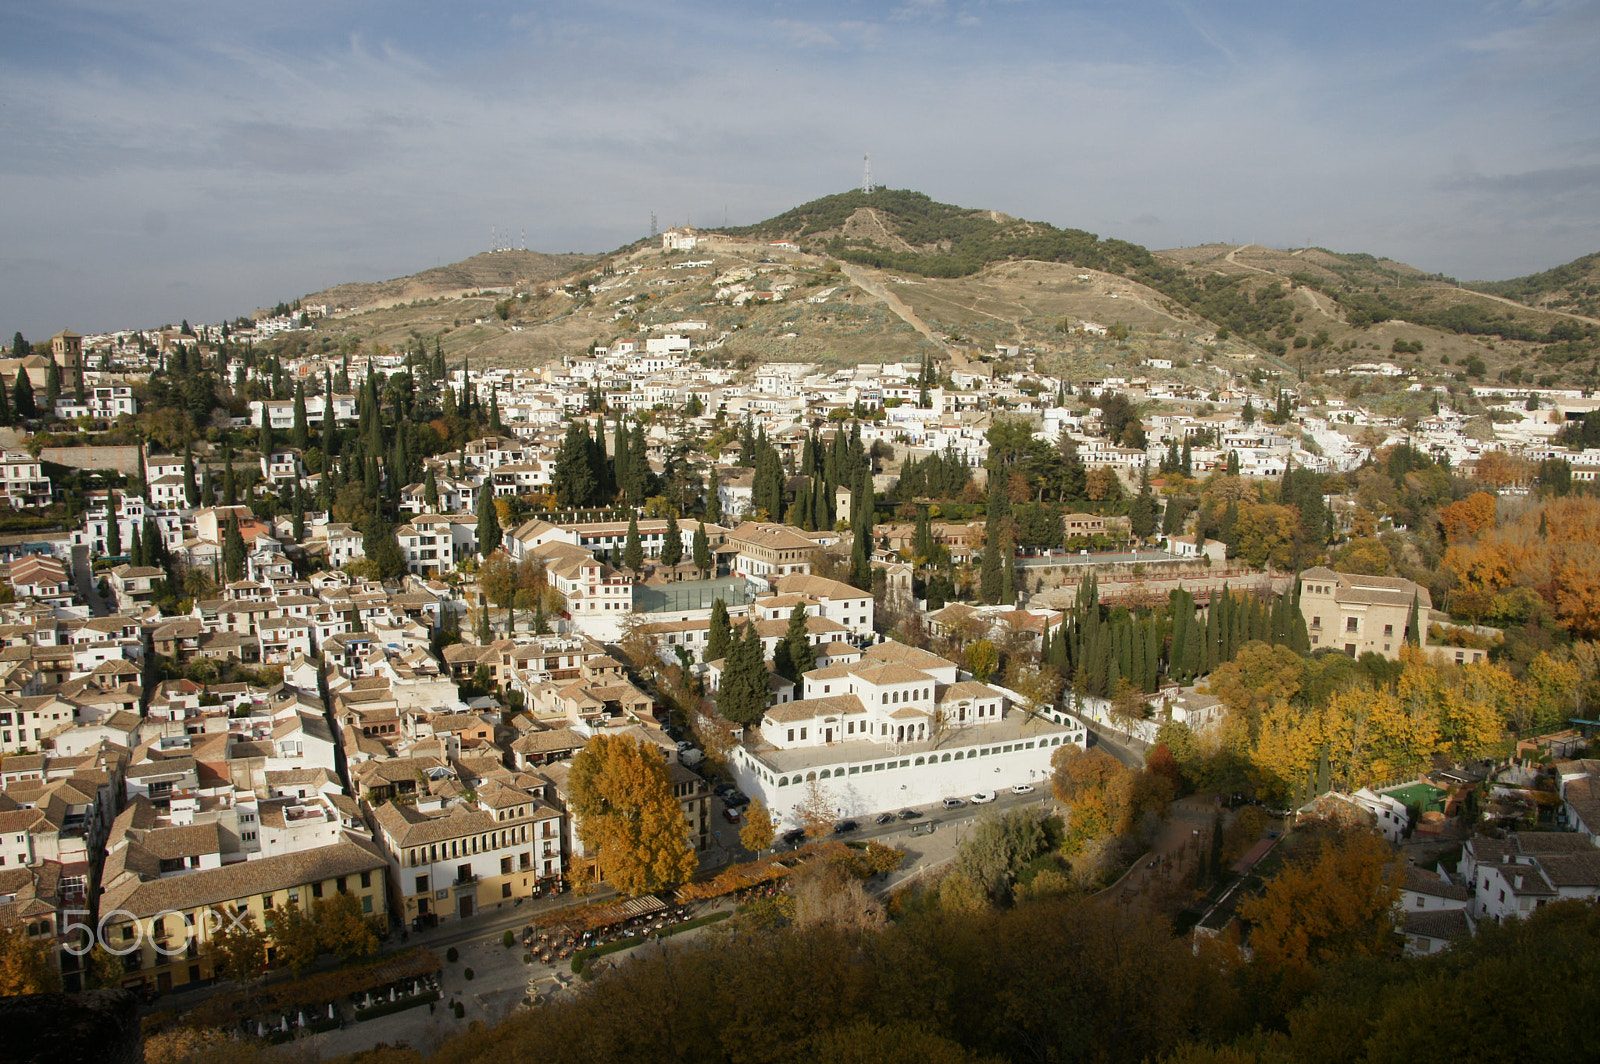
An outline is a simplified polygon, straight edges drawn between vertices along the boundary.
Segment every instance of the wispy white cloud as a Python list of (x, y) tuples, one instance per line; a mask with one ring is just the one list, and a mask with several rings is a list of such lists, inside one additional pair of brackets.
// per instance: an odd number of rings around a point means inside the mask
[[(980, 2), (873, 6), (845, 0), (774, 0), (758, 11), (722, 0), (691, 4), (612, 0), (576, 7), (536, 1), (437, 9), (413, 0), (370, 0), (332, 9), (292, 0), (269, 11), (156, 0), (137, 7), (66, 0), (27, 11), (0, 44), (0, 332), (221, 317), (342, 280), (395, 275), (481, 249), (491, 225), (526, 227), (532, 247), (601, 251), (641, 236), (650, 218), (749, 221), (857, 183), (864, 150), (881, 180), (957, 202), (1167, 246), (1221, 238), (1370, 250), (1464, 276), (1502, 276), (1568, 259), (1600, 244), (1600, 199), (1592, 183), (1600, 121), (1578, 105), (1595, 72), (1573, 58), (1593, 4), (1540, 10), (1460, 8), (1435, 18), (1373, 2), (1334, 12), (1265, 2), (1217, 8), (1185, 0), (1132, 0), (1116, 5)], [(105, 320), (83, 321), (84, 306), (101, 308)]]

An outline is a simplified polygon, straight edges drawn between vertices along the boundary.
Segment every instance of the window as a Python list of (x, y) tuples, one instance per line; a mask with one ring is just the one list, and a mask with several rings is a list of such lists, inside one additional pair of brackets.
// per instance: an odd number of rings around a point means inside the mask
[(501, 859), (500, 866), (502, 875), (508, 875), (512, 873), (512, 859), (509, 855)]
[(421, 894), (429, 892), (429, 880), (428, 876), (423, 875), (415, 877), (415, 893)]
[(369, 888), (371, 885), (371, 872), (362, 872), (360, 875), (360, 880), (362, 888)]
[(1346, 632), (1358, 632), (1358, 619), (1355, 617), (1348, 617), (1346, 620)]
[(1321, 621), (1320, 616), (1313, 616), (1311, 624), (1311, 628), (1320, 628)]
[(373, 904), (371, 895), (362, 895), (362, 910), (364, 914), (371, 914), (373, 911)]
[(321, 898), (323, 895), (322, 884), (320, 882), (311, 884), (312, 898)]
[(510, 883), (504, 883), (501, 887), (501, 898), (510, 898), (511, 896), (512, 888)]
[(1385, 637), (1392, 637), (1394, 628), (1393, 624), (1385, 624), (1383, 633)]

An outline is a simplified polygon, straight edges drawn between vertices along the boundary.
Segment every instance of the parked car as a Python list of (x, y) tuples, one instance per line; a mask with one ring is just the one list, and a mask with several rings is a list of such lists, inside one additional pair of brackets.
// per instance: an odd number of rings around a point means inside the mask
[(739, 810), (735, 808), (724, 808), (723, 813), (724, 817), (731, 823), (735, 823), (739, 822), (741, 818), (741, 814)]
[(923, 813), (914, 809), (906, 809), (900, 811), (898, 815), (900, 820), (906, 821), (918, 819), (922, 818)]
[(725, 806), (737, 808), (742, 808), (749, 805), (752, 799), (736, 790), (731, 793), (723, 796), (723, 802)]
[(833, 828), (833, 834), (839, 835), (846, 834), (856, 831), (859, 826), (855, 820), (851, 819), (846, 819), (835, 824)]
[(969, 800), (974, 804), (986, 804), (995, 801), (996, 795), (992, 792), (983, 791), (973, 794)]
[(883, 825), (895, 823), (897, 819), (896, 814), (886, 812), (878, 815), (875, 819), (875, 823), (879, 825)]
[(729, 782), (724, 782), (717, 785), (713, 790), (713, 794), (720, 798), (724, 798), (732, 794), (737, 793), (737, 786)]
[(966, 804), (965, 801), (959, 798), (950, 797), (943, 799), (942, 805), (944, 809), (949, 810), (960, 808)]
[(1019, 784), (1014, 786), (1010, 789), (1013, 794), (1022, 795), (1033, 793), (1035, 788), (1030, 784)]
[(787, 845), (791, 847), (798, 847), (806, 838), (806, 830), (797, 828), (782, 833), (781, 840)]

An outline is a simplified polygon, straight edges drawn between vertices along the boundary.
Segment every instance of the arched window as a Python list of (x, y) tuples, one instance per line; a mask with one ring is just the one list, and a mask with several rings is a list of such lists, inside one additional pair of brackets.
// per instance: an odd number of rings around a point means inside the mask
[(915, 759), (914, 766), (923, 766), (925, 763), (925, 758), (920, 756)]
[(819, 779), (825, 780), (830, 778), (830, 770), (825, 769), (820, 772)]
[(777, 786), (784, 787), (788, 785), (789, 781), (787, 775), (779, 778)]
[(808, 773), (806, 778), (808, 782), (816, 781), (817, 777), (816, 773), (814, 771)]
[(963, 751), (957, 751), (954, 756), (956, 760), (963, 760)]
[(945, 753), (940, 759), (941, 763), (944, 762), (949, 762), (951, 759), (951, 753)]

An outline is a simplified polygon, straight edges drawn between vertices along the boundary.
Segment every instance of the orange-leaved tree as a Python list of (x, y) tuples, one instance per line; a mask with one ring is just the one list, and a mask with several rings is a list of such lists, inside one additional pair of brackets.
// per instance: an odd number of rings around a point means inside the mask
[(593, 736), (573, 760), (570, 776), (571, 808), (584, 849), (597, 859), (601, 876), (622, 894), (637, 895), (675, 888), (688, 880), (698, 868), (695, 854), (688, 842), (685, 815), (674, 793), (670, 772), (662, 752), (632, 737), (603, 735)]

